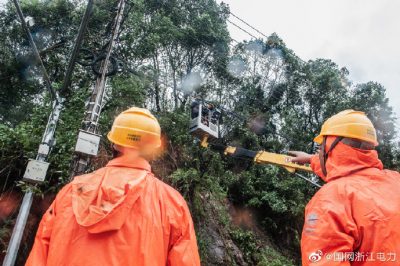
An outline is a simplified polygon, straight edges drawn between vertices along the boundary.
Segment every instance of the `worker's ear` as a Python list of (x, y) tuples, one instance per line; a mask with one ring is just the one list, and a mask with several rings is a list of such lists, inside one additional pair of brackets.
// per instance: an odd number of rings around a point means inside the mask
[(113, 154), (112, 158), (115, 158), (120, 156), (121, 154), (121, 153), (115, 145), (114, 143), (112, 146), (112, 154)]

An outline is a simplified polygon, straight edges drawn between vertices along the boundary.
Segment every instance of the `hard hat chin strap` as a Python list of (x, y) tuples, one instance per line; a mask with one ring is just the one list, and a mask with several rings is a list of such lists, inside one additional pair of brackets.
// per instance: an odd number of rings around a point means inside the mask
[(321, 150), (319, 154), (319, 158), (322, 172), (324, 175), (325, 176), (327, 176), (326, 163), (329, 154), (333, 149), (343, 138), (344, 137), (337, 137), (333, 142), (329, 149), (329, 150), (326, 151), (326, 144), (327, 136), (324, 136), (323, 139)]
[(113, 156), (112, 157), (113, 159), (119, 157), (121, 154), (121, 152), (115, 148), (114, 144), (112, 144), (112, 152)]

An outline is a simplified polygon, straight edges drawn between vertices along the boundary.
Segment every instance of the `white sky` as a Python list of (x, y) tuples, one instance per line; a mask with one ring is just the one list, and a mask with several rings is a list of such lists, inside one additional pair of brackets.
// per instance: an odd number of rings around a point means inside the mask
[[(398, 120), (400, 113), (400, 0), (281, 0), (277, 1), (257, 0), (222, 0), (229, 5), (231, 12), (236, 15), (268, 36), (275, 31), (284, 41), (288, 47), (304, 60), (323, 58), (331, 59), (341, 67), (345, 66), (350, 72), (350, 78), (355, 83), (362, 83), (370, 81), (376, 81), (380, 83), (386, 88), (388, 97), (392, 106), (397, 114)], [(229, 23), (229, 29), (231, 37), (239, 41), (252, 38)], [(230, 20), (256, 35), (260, 36), (238, 20), (231, 16)], [(399, 129), (400, 121), (396, 121)]]

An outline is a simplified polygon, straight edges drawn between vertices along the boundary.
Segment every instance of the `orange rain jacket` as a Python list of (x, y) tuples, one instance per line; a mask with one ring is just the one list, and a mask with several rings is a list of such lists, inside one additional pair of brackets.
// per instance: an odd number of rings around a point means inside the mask
[[(400, 265), (400, 176), (398, 172), (383, 170), (383, 166), (375, 150), (365, 150), (355, 149), (340, 142), (329, 154), (326, 164), (327, 176), (323, 176), (320, 165), (318, 155), (313, 157), (311, 161), (311, 166), (316, 173), (327, 182), (314, 196), (308, 204), (305, 213), (305, 222), (303, 230), (301, 244), (303, 265), (324, 266), (366, 265), (370, 266), (381, 265)], [(327, 147), (331, 145), (335, 137), (327, 137)]]
[(26, 265), (39, 266), (45, 265), (92, 266), (113, 265), (124, 266), (133, 265), (137, 266), (178, 265), (200, 265), (195, 233), (190, 213), (185, 201), (179, 193), (153, 176), (148, 162), (140, 158), (131, 161), (124, 155), (111, 161), (104, 167), (92, 173), (77, 177), (60, 191), (52, 204), (43, 217), (38, 229), (34, 245)]

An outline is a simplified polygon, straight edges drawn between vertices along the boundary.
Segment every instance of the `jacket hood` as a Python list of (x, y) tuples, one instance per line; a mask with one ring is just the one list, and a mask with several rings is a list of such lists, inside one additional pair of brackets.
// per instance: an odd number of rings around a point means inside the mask
[[(327, 176), (324, 176), (322, 170), (318, 154), (312, 157), (311, 162), (311, 166), (314, 172), (319, 176), (326, 182), (329, 182), (338, 178), (348, 176), (354, 173), (364, 169), (371, 168), (376, 168), (382, 171), (383, 167), (382, 162), (378, 158), (378, 154), (376, 150), (363, 150), (352, 147), (339, 142), (329, 154), (326, 163)], [(335, 136), (328, 136), (326, 144), (328, 150), (331, 145), (336, 138)]]
[(135, 202), (142, 194), (146, 183), (146, 176), (150, 173), (151, 169), (149, 163), (141, 157), (134, 157), (127, 155), (123, 155), (112, 160), (104, 167), (91, 174), (89, 180), (89, 175), (78, 176), (71, 182), (72, 190), (72, 206), (75, 217), (78, 224), (84, 227), (91, 233), (98, 233), (120, 229), (124, 223), (129, 213), (129, 211)]

